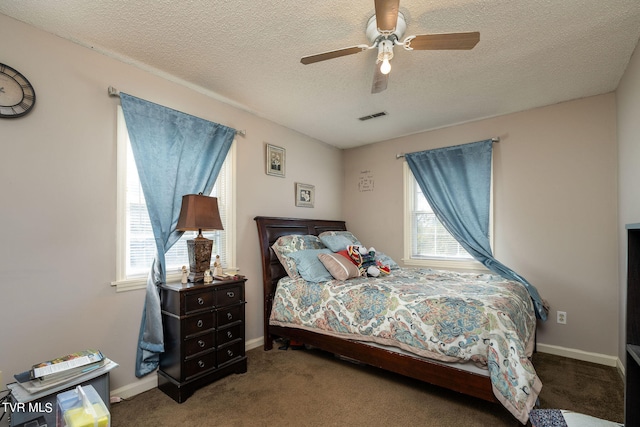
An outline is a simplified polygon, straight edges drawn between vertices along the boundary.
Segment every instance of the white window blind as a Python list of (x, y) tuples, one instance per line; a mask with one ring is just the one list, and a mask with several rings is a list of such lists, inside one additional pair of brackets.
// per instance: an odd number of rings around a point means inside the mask
[(484, 266), (473, 258), (444, 227), (433, 212), (410, 169), (405, 161), (404, 169), (405, 203), (404, 228), (404, 256), (403, 260), (406, 265), (411, 265), (435, 268), (456, 269), (487, 270)]
[(412, 177), (413, 183), (413, 207), (411, 215), (411, 258), (418, 259), (450, 259), (469, 260), (473, 258), (457, 241), (445, 228), (436, 216), (416, 181)]

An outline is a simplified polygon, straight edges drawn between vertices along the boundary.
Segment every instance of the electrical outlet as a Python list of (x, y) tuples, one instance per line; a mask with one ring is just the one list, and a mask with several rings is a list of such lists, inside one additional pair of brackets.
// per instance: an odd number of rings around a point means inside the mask
[(567, 322), (567, 313), (563, 311), (557, 311), (557, 323), (562, 324), (566, 324)]

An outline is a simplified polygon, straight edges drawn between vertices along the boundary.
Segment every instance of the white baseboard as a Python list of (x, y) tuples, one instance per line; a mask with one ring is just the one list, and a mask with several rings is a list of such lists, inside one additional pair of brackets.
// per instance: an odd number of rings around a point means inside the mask
[(590, 352), (558, 346), (537, 343), (537, 349), (539, 352), (551, 354), (565, 357), (613, 367), (620, 367), (621, 363), (618, 357), (614, 356)]
[(626, 374), (625, 373), (625, 368), (621, 360), (618, 357), (616, 366), (622, 378), (624, 379)]
[(117, 389), (111, 390), (110, 395), (112, 397), (119, 397), (123, 399), (131, 398), (136, 395), (147, 391), (157, 387), (157, 375), (154, 373), (152, 373), (147, 376), (133, 383), (131, 383)]
[(245, 341), (245, 350), (248, 351), (255, 348), (262, 346), (264, 343), (264, 339), (262, 336), (249, 341)]
[[(148, 376), (138, 381), (113, 390), (110, 393), (111, 398), (116, 396), (125, 399), (129, 398), (157, 387), (157, 375), (153, 374), (149, 374)], [(264, 341), (263, 336), (255, 339), (245, 342), (245, 350), (247, 351), (262, 346)]]

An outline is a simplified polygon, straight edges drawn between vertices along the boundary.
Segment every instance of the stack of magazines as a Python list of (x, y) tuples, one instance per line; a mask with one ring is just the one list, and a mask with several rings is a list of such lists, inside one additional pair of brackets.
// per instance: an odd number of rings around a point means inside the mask
[(95, 371), (107, 371), (116, 366), (116, 364), (104, 356), (99, 350), (88, 349), (80, 352), (73, 353), (54, 359), (33, 365), (30, 370), (14, 376), (19, 384), (27, 391), (31, 393), (51, 388), (65, 383)]
[(100, 367), (105, 359), (101, 352), (97, 350), (91, 349), (69, 354), (68, 355), (34, 365), (30, 371), (30, 377), (33, 381), (36, 379), (44, 383), (47, 382), (58, 381), (75, 377), (79, 374), (85, 373)]

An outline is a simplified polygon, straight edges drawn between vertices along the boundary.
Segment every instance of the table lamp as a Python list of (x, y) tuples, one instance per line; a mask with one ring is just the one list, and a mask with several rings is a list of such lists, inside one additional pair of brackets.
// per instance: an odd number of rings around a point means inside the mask
[(217, 198), (206, 196), (199, 194), (189, 194), (183, 196), (180, 214), (176, 229), (186, 231), (198, 231), (197, 238), (187, 241), (190, 270), (188, 277), (188, 282), (199, 282), (204, 280), (204, 272), (210, 268), (212, 249), (212, 240), (205, 238), (202, 234), (202, 230), (223, 230), (223, 228), (218, 207)]

